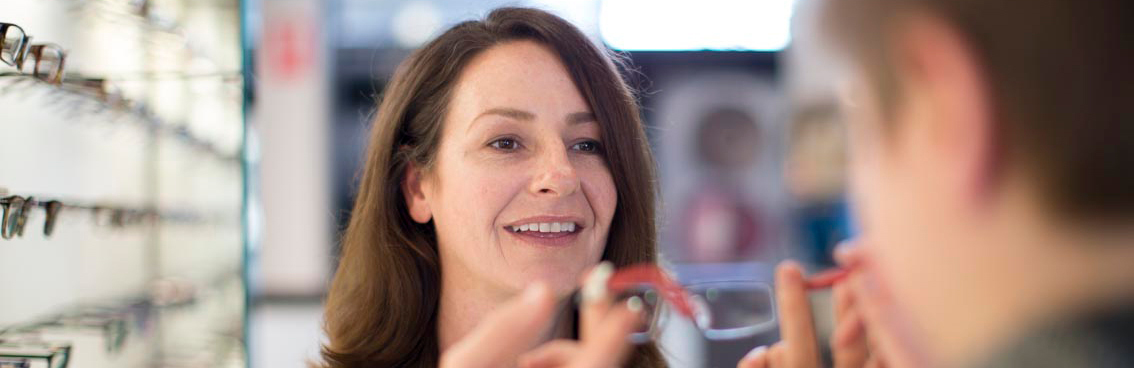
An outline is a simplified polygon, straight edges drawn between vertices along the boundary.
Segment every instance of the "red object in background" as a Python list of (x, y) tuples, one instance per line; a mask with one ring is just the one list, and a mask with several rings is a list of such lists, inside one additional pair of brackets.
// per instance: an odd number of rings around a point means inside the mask
[(265, 61), (273, 78), (283, 80), (294, 80), (306, 73), (312, 67), (316, 50), (315, 28), (309, 19), (297, 18), (299, 19), (278, 19), (266, 25), (264, 38), (263, 53), (267, 57)]
[(707, 186), (693, 195), (687, 208), (684, 220), (684, 229), (687, 259), (697, 262), (725, 262), (734, 261), (758, 253), (761, 247), (760, 236), (763, 230), (760, 218), (755, 209), (746, 203), (742, 195)]

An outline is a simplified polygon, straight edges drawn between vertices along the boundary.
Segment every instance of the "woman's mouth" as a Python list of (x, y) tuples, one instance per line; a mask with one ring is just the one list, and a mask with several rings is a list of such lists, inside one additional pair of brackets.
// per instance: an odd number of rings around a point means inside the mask
[(574, 222), (541, 222), (539, 223), (534, 223), (510, 226), (511, 230), (516, 233), (526, 232), (543, 233), (559, 233), (563, 232), (570, 233), (574, 232), (577, 226)]
[(525, 241), (544, 245), (557, 246), (561, 246), (566, 245), (576, 238), (578, 233), (582, 230), (582, 226), (575, 222), (533, 222), (506, 226), (506, 230), (510, 233)]

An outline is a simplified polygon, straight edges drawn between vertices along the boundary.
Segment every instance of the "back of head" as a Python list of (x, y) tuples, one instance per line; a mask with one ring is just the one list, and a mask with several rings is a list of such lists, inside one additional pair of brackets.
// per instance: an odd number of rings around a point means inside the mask
[(988, 79), (997, 126), (996, 131), (1006, 164), (1024, 169), (1031, 177), (1055, 214), (1079, 220), (1134, 218), (1134, 127), (1134, 119), (1129, 111), (1134, 97), (1134, 2), (1123, 0), (1035, 0), (1027, 2), (1004, 0), (830, 0), (824, 18), (835, 40), (865, 72), (878, 93), (883, 107), (901, 96), (895, 74), (893, 40), (907, 14), (927, 14), (940, 19), (960, 33), (972, 47)]

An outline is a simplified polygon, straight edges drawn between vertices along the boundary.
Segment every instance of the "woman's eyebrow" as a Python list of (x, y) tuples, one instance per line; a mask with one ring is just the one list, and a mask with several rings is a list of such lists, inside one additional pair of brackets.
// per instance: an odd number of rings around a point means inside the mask
[[(536, 115), (532, 112), (514, 108), (504, 107), (493, 107), (482, 112), (473, 119), (474, 122), (487, 115), (497, 115), (521, 121), (530, 121), (535, 120)], [(591, 122), (597, 122), (597, 119), (593, 113), (588, 111), (581, 111), (568, 114), (565, 119), (569, 125), (572, 125)], [(470, 124), (469, 129), (474, 125)]]
[(578, 112), (568, 114), (566, 120), (569, 125), (573, 125), (583, 123), (593, 122), (597, 122), (597, 119), (593, 113), (588, 111)]
[(498, 115), (522, 121), (529, 121), (535, 119), (535, 114), (531, 112), (514, 108), (500, 107), (496, 107), (485, 110), (473, 119), (476, 120), (486, 115)]

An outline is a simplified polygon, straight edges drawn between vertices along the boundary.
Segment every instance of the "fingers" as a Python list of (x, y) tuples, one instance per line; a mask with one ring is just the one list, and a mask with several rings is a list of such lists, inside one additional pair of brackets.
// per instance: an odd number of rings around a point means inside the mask
[(546, 344), (522, 356), (518, 362), (520, 367), (529, 368), (550, 367), (591, 368), (606, 368), (621, 365), (632, 347), (627, 337), (642, 323), (642, 301), (632, 299), (624, 304), (615, 304), (606, 287), (608, 281), (613, 272), (613, 266), (608, 262), (602, 262), (585, 275), (581, 292), (582, 300), (580, 315), (580, 341), (558, 340)]
[(767, 352), (768, 350), (767, 346), (760, 346), (747, 353), (738, 363), (737, 368), (770, 368), (768, 360), (768, 356)]
[(832, 291), (835, 304), (835, 309), (834, 307), (836, 321), (843, 319), (843, 315), (851, 311), (852, 311), (854, 301), (853, 297), (854, 295), (851, 291), (849, 286), (844, 283), (839, 283), (832, 287)]
[(820, 365), (818, 347), (805, 283), (800, 266), (792, 261), (786, 261), (776, 268), (776, 294), (780, 317), (780, 331), (782, 342), (771, 349), (771, 363), (777, 368), (775, 351), (782, 344), (782, 358), (787, 367), (816, 367)]
[(466, 336), (461, 341), (449, 348), (441, 358), (441, 367), (495, 367), (512, 364), (520, 353), (530, 348), (533, 341), (537, 341), (550, 325), (555, 307), (555, 298), (547, 285), (537, 282), (526, 289), (520, 296), (509, 301), (487, 316)]
[(629, 304), (612, 307), (600, 323), (582, 343), (582, 350), (576, 354), (569, 368), (601, 368), (621, 366), (630, 350), (631, 346), (628, 337), (642, 322), (642, 307), (640, 303), (636, 304)]
[(832, 337), (831, 348), (840, 349), (848, 349), (865, 342), (865, 331), (862, 319), (858, 312), (853, 311), (846, 313), (842, 320), (838, 320), (837, 325)]
[(873, 356), (867, 361), (863, 367), (868, 368), (883, 368), (887, 367), (883, 360), (878, 356)]
[(868, 362), (867, 366), (890, 367), (932, 367), (928, 356), (914, 336), (911, 323), (897, 306), (889, 292), (873, 275), (873, 270), (862, 270), (848, 279), (849, 290), (854, 296), (855, 309), (859, 314), (865, 327), (869, 329), (868, 337), (872, 348), (871, 359), (875, 362)]
[(790, 367), (805, 368), (818, 367), (818, 364), (809, 366), (787, 366), (788, 362), (786, 361), (787, 349), (783, 343), (776, 343), (769, 349), (768, 354), (769, 358), (768, 359), (770, 367)]
[(870, 355), (869, 345), (861, 318), (854, 312), (850, 312), (845, 319), (839, 321), (834, 333), (831, 344), (833, 365), (837, 368), (854, 368), (863, 367)]
[(518, 362), (519, 367), (524, 368), (543, 368), (560, 367), (566, 365), (572, 357), (578, 354), (581, 348), (577, 342), (568, 340), (554, 340), (522, 356)]
[(846, 241), (837, 246), (834, 252), (834, 257), (837, 263), (844, 267), (859, 264), (866, 259), (865, 252), (857, 241)]
[(812, 366), (789, 366), (785, 359), (787, 349), (782, 342), (774, 344), (769, 348), (764, 346), (758, 347), (749, 352), (738, 364), (738, 368), (781, 368), (788, 367), (811, 368), (818, 367), (818, 363)]
[(582, 294), (582, 305), (580, 309), (580, 339), (586, 341), (593, 332), (601, 328), (601, 324), (611, 307), (612, 297), (607, 290), (607, 282), (613, 273), (613, 265), (609, 262), (602, 262), (589, 271), (583, 283)]

